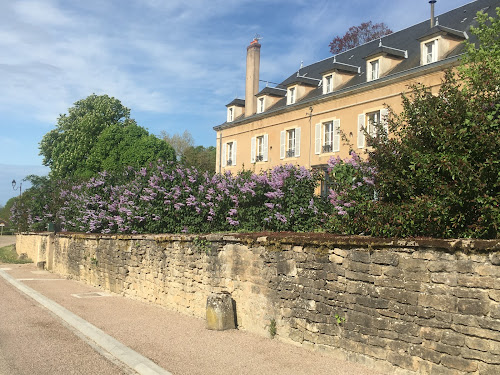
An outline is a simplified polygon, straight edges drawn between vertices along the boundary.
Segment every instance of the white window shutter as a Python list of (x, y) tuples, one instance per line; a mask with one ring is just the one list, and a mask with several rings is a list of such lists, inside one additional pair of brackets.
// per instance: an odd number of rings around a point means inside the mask
[(286, 135), (286, 131), (281, 131), (280, 134), (280, 159), (284, 159), (285, 157), (285, 153), (286, 149), (285, 147)]
[(255, 163), (256, 161), (256, 137), (251, 137), (251, 163)]
[(364, 148), (365, 146), (365, 115), (363, 114), (359, 114), (358, 117), (358, 133), (357, 144), (358, 148)]
[(333, 124), (333, 129), (334, 133), (333, 138), (333, 152), (339, 152), (340, 150), (340, 119), (336, 119)]
[(226, 161), (227, 157), (226, 152), (226, 144), (225, 142), (222, 146), (222, 150), (221, 159), (222, 157), (221, 163), (222, 167), (226, 167)]
[(235, 141), (233, 141), (232, 158), (231, 156), (232, 161), (232, 165), (235, 166), (236, 164), (236, 160), (237, 146), (237, 142)]
[(299, 127), (300, 128), (295, 128), (295, 156), (298, 157), (300, 156), (300, 146), (301, 132), (301, 128)]
[(386, 108), (380, 110), (380, 121), (386, 135), (388, 135), (389, 130), (388, 127), (388, 122), (387, 118), (388, 114), (388, 109)]
[(315, 154), (320, 154), (321, 152), (321, 138), (322, 140), (321, 133), (321, 125), (322, 124), (319, 123), (315, 124)]
[(265, 134), (263, 140), (263, 161), (267, 162), (268, 160), (268, 134)]

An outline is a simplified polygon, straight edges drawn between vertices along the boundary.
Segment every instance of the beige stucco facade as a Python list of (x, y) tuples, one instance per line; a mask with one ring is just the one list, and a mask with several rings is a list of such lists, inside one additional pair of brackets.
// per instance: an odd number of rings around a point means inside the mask
[[(360, 154), (364, 154), (364, 147), (358, 147), (358, 122), (359, 116), (382, 110), (388, 106), (398, 113), (402, 108), (401, 94), (409, 91), (409, 86), (418, 83), (431, 87), (437, 91), (444, 74), (444, 68), (454, 65), (451, 63), (427, 69), (425, 71), (394, 78), (344, 92), (327, 94), (314, 101), (301, 104), (299, 99), (296, 104), (279, 110), (271, 116), (265, 113), (254, 115), (246, 121), (241, 121), (236, 126), (217, 131), (217, 171), (223, 172), (227, 171), (236, 172), (244, 169), (258, 172), (269, 169), (277, 165), (287, 163), (309, 167), (324, 165), (331, 156), (348, 157), (350, 147), (341, 140), (338, 151), (324, 152), (317, 153), (315, 149), (316, 143), (315, 139), (317, 124), (322, 125), (333, 120), (340, 120), (340, 130), (347, 138), (353, 150)], [(300, 129), (300, 144), (296, 145), (299, 150), (298, 155), (291, 157), (280, 157), (280, 137), (282, 132), (291, 129)], [(268, 150), (267, 161), (258, 161), (252, 162), (252, 137), (259, 137), (268, 134)], [(225, 165), (221, 162), (222, 150), (223, 145), (233, 141), (236, 146), (236, 165)]]

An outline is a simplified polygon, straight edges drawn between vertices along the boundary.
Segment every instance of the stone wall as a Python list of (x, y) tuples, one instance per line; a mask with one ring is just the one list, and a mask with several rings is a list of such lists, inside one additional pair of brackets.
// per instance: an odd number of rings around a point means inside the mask
[(48, 268), (56, 272), (114, 292), (156, 303), (181, 312), (204, 318), (207, 296), (213, 292), (229, 291), (235, 301), (238, 328), (268, 336), (271, 322), (275, 322), (279, 339), (326, 351), (341, 358), (363, 363), (390, 374), (500, 374), (500, 241), (446, 240), (389, 240), (360, 237), (341, 237), (307, 234), (266, 234), (189, 236), (181, 235), (116, 236), (70, 234), (26, 234), (18, 236), (17, 251), (31, 254), (38, 252), (30, 257), (36, 261), (46, 260)]

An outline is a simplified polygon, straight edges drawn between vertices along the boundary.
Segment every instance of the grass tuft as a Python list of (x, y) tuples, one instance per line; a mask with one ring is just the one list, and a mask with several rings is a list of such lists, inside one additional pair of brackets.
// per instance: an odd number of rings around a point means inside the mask
[(15, 245), (7, 245), (9, 246), (1, 247), (0, 250), (0, 263), (12, 263), (17, 264), (32, 263), (32, 260), (28, 258), (24, 258), (20, 257), (19, 256), (16, 252), (15, 247)]

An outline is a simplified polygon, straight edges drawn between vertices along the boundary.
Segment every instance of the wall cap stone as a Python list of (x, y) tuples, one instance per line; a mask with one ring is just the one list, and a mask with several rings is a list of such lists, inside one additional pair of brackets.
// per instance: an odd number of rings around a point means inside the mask
[[(394, 238), (381, 238), (357, 235), (341, 235), (326, 233), (266, 232), (236, 233), (188, 234), (108, 234), (91, 233), (58, 232), (57, 236), (79, 239), (102, 239), (135, 240), (151, 239), (157, 242), (167, 242), (180, 241), (191, 242), (196, 238), (202, 238), (214, 242), (220, 241), (233, 242), (245, 242), (249, 245), (256, 243), (263, 245), (289, 244), (299, 246), (313, 246), (333, 248), (340, 245), (373, 249), (401, 247), (402, 248), (428, 248), (450, 252), (481, 253), (500, 252), (500, 239), (487, 240), (479, 239), (465, 239), (413, 238), (402, 239)], [(54, 235), (54, 232), (26, 232), (21, 235), (40, 235), (45, 236)]]

